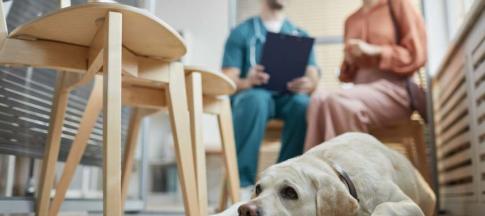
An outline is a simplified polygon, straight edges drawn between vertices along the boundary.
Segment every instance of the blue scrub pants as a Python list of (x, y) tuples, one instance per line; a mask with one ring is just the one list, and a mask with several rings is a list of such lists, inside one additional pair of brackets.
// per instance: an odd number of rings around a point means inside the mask
[(240, 92), (232, 97), (232, 105), (238, 164), (241, 183), (241, 187), (246, 187), (254, 184), (256, 180), (259, 151), (265, 132), (268, 120), (274, 118), (283, 120), (285, 124), (281, 136), (282, 146), (278, 161), (281, 162), (299, 155), (303, 153), (305, 134), (306, 136), (306, 113), (309, 102), (309, 96), (302, 94), (275, 94), (263, 89), (248, 89)]

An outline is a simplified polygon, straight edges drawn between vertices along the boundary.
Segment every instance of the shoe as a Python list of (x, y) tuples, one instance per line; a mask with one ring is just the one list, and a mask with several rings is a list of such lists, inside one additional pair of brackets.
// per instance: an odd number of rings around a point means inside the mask
[(244, 187), (240, 189), (240, 201), (242, 202), (246, 202), (250, 200), (251, 200), (251, 198), (253, 191), (254, 186), (252, 185), (250, 186)]

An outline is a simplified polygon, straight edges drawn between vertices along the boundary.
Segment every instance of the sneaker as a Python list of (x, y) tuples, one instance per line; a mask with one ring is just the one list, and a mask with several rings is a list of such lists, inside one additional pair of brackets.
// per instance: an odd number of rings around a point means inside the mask
[(246, 202), (250, 200), (251, 200), (251, 198), (253, 191), (254, 186), (251, 185), (251, 186), (244, 187), (240, 189), (240, 201), (242, 202)]

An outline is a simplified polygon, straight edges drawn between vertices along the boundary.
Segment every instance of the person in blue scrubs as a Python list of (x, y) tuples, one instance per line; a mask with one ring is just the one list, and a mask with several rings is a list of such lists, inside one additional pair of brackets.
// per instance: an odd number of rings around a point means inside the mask
[(281, 138), (282, 146), (278, 161), (278, 163), (302, 154), (306, 130), (306, 113), (309, 102), (309, 95), (317, 86), (319, 79), (319, 74), (313, 51), (309, 60), (306, 75), (288, 83), (288, 89), (292, 93), (277, 93), (255, 87), (268, 82), (271, 77), (264, 71), (264, 67), (258, 64), (260, 62), (263, 45), (268, 31), (300, 36), (307, 36), (306, 32), (298, 28), (287, 19), (284, 14), (284, 8), (287, 4), (286, 0), (262, 0), (262, 8), (260, 16), (250, 18), (234, 28), (226, 42), (223, 60), (223, 72), (236, 82), (239, 91), (231, 98), (239, 170), (241, 183), (241, 187), (248, 188), (255, 183), (260, 145), (263, 139), (267, 123), (272, 118), (284, 120), (284, 127)]

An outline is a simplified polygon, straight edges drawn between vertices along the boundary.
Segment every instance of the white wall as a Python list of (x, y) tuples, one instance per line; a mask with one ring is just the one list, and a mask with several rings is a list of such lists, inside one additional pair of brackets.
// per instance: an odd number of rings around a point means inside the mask
[(424, 0), (424, 11), (426, 20), (428, 39), (428, 53), (429, 51), (428, 67), (431, 74), (434, 75), (437, 71), (448, 48), (449, 42), (449, 32), (447, 24), (446, 15), (446, 8), (444, 0)]
[(182, 31), (188, 36), (187, 41), (189, 51), (186, 59), (184, 59), (187, 64), (204, 67), (215, 70), (219, 70), (221, 63), (224, 43), (229, 30), (229, 1), (225, 0), (156, 0), (154, 6), (154, 13), (160, 18), (169, 24), (177, 30)]

